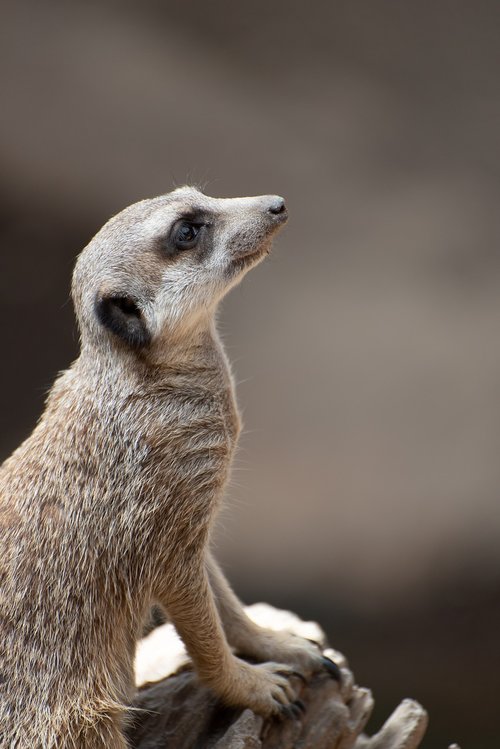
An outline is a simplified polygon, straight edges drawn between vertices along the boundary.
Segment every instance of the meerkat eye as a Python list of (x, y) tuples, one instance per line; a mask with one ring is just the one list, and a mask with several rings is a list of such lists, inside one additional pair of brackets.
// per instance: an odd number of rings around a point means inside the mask
[(202, 225), (198, 224), (195, 224), (185, 220), (181, 220), (174, 225), (174, 229), (172, 237), (175, 247), (179, 250), (187, 250), (192, 248), (196, 245)]

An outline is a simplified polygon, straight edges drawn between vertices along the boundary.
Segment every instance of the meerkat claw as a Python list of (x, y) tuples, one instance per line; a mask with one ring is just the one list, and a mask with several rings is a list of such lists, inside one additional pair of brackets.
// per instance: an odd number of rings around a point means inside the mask
[(306, 707), (305, 703), (302, 700), (298, 699), (294, 701), (294, 705), (301, 713), (305, 713), (306, 711)]
[(322, 660), (324, 668), (326, 669), (331, 677), (340, 683), (342, 680), (341, 671), (337, 664), (327, 657), (323, 655)]
[(296, 720), (300, 719), (301, 715), (302, 715), (301, 711), (295, 703), (291, 703), (293, 704), (281, 706), (280, 713), (279, 717), (283, 719), (292, 719)]

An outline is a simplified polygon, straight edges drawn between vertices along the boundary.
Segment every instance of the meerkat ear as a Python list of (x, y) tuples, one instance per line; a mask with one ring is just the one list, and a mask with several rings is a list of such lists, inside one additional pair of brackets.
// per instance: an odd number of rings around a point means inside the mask
[(121, 339), (129, 346), (135, 349), (140, 349), (148, 345), (151, 339), (151, 334), (148, 329), (142, 313), (136, 301), (131, 296), (115, 294), (103, 294), (96, 297), (95, 308), (96, 314), (101, 324)]

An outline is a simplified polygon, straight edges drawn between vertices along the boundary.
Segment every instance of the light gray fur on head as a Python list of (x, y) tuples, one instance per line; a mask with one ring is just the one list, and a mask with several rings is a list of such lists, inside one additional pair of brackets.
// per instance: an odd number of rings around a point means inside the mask
[[(128, 298), (135, 304), (151, 342), (180, 336), (211, 319), (218, 303), (231, 287), (238, 283), (246, 272), (261, 260), (269, 249), (273, 233), (287, 220), (282, 199), (277, 196), (265, 196), (225, 199), (211, 198), (192, 187), (182, 187), (169, 194), (136, 203), (112, 218), (93, 239), (81, 255), (76, 265), (73, 282), (73, 293), (83, 341), (109, 340), (109, 331), (103, 329), (95, 313), (96, 300), (111, 296)], [(172, 252), (169, 235), (176, 223), (184, 219), (201, 222), (200, 245), (190, 250)]]

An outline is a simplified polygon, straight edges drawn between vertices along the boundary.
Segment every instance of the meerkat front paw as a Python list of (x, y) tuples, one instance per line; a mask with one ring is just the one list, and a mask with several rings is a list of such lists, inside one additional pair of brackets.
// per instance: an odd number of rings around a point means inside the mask
[(288, 632), (270, 630), (261, 628), (253, 639), (246, 644), (243, 654), (251, 656), (260, 661), (274, 661), (283, 662), (291, 665), (306, 677), (310, 677), (313, 673), (325, 670), (337, 681), (341, 682), (341, 672), (339, 667), (323, 654), (318, 644)]
[(291, 681), (295, 679), (305, 681), (303, 674), (292, 666), (275, 662), (269, 662), (253, 665), (235, 658), (235, 666), (230, 676), (223, 681), (213, 685), (224, 701), (231, 705), (249, 708), (264, 717), (279, 716), (284, 717), (298, 717), (304, 708), (303, 703), (297, 699), (297, 692)]

